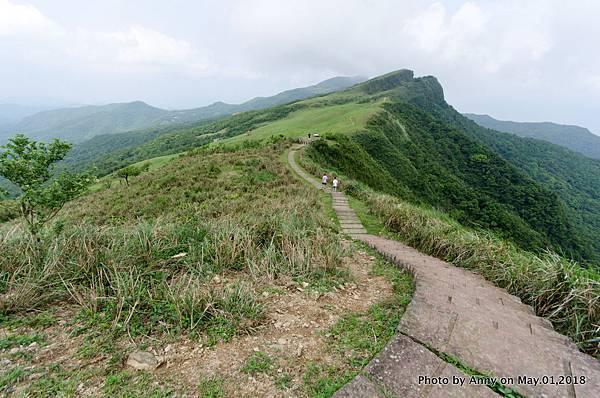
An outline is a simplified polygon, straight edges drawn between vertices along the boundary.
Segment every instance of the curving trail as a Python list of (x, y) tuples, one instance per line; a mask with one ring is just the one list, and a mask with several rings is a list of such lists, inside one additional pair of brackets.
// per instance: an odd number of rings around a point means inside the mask
[[(597, 360), (579, 351), (570, 339), (554, 331), (548, 320), (536, 316), (530, 306), (522, 304), (518, 298), (491, 284), (478, 275), (422, 253), (399, 242), (367, 234), (342, 192), (333, 193), (334, 208), (339, 218), (343, 231), (355, 239), (365, 242), (395, 263), (412, 271), (415, 277), (415, 294), (399, 324), (398, 333), (356, 378), (336, 393), (335, 397), (386, 397), (390, 396), (405, 397), (492, 397), (500, 396), (486, 386), (468, 383), (470, 378), (453, 365), (442, 360), (434, 352), (449, 354), (468, 366), (496, 377), (511, 378), (502, 382), (527, 397), (588, 398), (600, 397), (600, 365)], [(319, 189), (323, 189), (322, 185), (303, 170), (295, 161), (295, 152), (303, 145), (297, 145), (288, 152), (288, 163), (298, 175)], [(423, 378), (449, 380), (450, 385), (440, 385), (426, 382)], [(464, 385), (452, 385), (453, 380), (465, 379)]]

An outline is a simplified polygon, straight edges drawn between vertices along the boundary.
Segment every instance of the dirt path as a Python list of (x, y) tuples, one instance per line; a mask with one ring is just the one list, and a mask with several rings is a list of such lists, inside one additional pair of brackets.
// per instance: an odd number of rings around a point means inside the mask
[[(525, 396), (536, 397), (600, 397), (600, 365), (597, 360), (580, 352), (568, 338), (555, 332), (548, 321), (535, 315), (530, 307), (521, 303), (519, 299), (494, 286), (478, 275), (419, 252), (396, 241), (367, 234), (343, 194), (333, 193), (334, 207), (344, 231), (354, 238), (368, 244), (397, 264), (410, 269), (414, 272), (416, 283), (415, 294), (400, 323), (397, 335), (375, 359), (350, 383), (336, 393), (335, 397), (383, 397), (392, 394), (399, 397), (488, 397), (499, 396), (487, 386), (469, 383), (471, 378), (455, 366), (441, 359), (439, 353), (449, 354), (471, 368), (498, 378), (500, 382)], [(324, 188), (297, 165), (294, 158), (298, 146), (288, 152), (288, 161), (295, 172), (319, 189)]]

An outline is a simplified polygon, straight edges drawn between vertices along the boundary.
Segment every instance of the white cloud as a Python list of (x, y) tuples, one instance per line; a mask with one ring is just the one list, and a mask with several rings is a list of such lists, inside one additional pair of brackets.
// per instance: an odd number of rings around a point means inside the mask
[(377, 73), (385, 68), (431, 64), (450, 66), (468, 63), (480, 73), (492, 74), (525, 60), (537, 60), (551, 48), (552, 42), (542, 21), (545, 7), (533, 7), (514, 2), (483, 2), (467, 1), (454, 10), (440, 2), (405, 1), (401, 5), (396, 1), (384, 1), (336, 0), (324, 2), (306, 1), (246, 0), (238, 2), (232, 25), (244, 38), (249, 58), (254, 58), (260, 68), (268, 67), (267, 61), (275, 67), (292, 63), (298, 67), (321, 68), (326, 66), (359, 72), (366, 67)]
[(34, 35), (49, 34), (54, 33), (60, 29), (56, 24), (41, 13), (38, 9), (31, 5), (27, 5), (15, 4), (7, 0), (0, 0), (0, 37), (5, 36)]
[(81, 59), (89, 65), (100, 69), (106, 72), (160, 72), (166, 70), (184, 72), (193, 76), (203, 75), (214, 72), (216, 67), (208, 56), (194, 48), (189, 42), (173, 38), (155, 30), (139, 26), (130, 26), (127, 30), (114, 32), (96, 32), (78, 28), (71, 46), (68, 50), (70, 56)]
[(216, 71), (216, 65), (209, 58), (206, 52), (202, 53), (185, 40), (176, 39), (156, 30), (138, 25), (133, 25), (122, 31), (96, 31), (83, 28), (69, 29), (48, 18), (32, 5), (22, 5), (13, 3), (7, 0), (0, 0), (0, 46), (4, 43), (6, 48), (12, 48), (13, 54), (21, 57), (24, 61), (69, 70), (91, 69), (97, 72), (120, 75), (137, 73), (154, 74), (166, 72), (183, 74), (189, 77), (205, 76)]

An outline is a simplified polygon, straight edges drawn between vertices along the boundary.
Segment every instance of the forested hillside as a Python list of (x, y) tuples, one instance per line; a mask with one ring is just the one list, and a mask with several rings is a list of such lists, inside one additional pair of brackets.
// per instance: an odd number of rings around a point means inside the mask
[(492, 230), (529, 250), (541, 250), (548, 247), (565, 252), (576, 258), (589, 258), (591, 254), (582, 243), (579, 234), (566, 216), (565, 208), (556, 195), (535, 183), (487, 147), (461, 131), (432, 118), (412, 105), (398, 102), (385, 105), (385, 112), (373, 118), (368, 124), (366, 131), (349, 137), (335, 136), (316, 142), (308, 154), (315, 160), (381, 191), (418, 203), (426, 203), (449, 213), (455, 219), (466, 225)]
[(261, 124), (283, 117), (294, 110), (298, 106), (292, 105), (280, 106), (261, 111), (252, 111), (232, 116), (228, 118), (211, 122), (199, 122), (174, 128), (152, 129), (124, 134), (98, 136), (74, 148), (73, 152), (65, 159), (66, 167), (81, 169), (92, 167), (96, 168), (96, 173), (101, 176), (132, 163), (154, 157), (181, 152), (191, 148), (202, 146), (214, 141), (242, 134)]
[(570, 125), (564, 125), (547, 122), (518, 122), (497, 120), (487, 115), (467, 114), (463, 115), (474, 121), (480, 126), (498, 131), (515, 134), (522, 137), (531, 138), (535, 138), (557, 144), (594, 159), (600, 159), (600, 137), (592, 133), (587, 129), (582, 127)]
[(513, 134), (500, 132), (482, 127), (458, 112), (444, 101), (442, 96), (436, 100), (426, 103), (417, 103), (421, 108), (425, 109), (437, 118), (465, 132), (494, 151), (547, 190), (556, 194), (565, 207), (568, 218), (577, 229), (580, 241), (584, 246), (591, 247), (592, 257), (596, 263), (600, 257), (600, 241), (596, 238), (600, 232), (600, 181), (598, 177), (600, 170), (600, 161), (589, 158), (557, 145), (535, 139), (519, 137)]
[(140, 101), (136, 102), (111, 104), (100, 106), (90, 106), (52, 110), (38, 113), (25, 118), (5, 132), (0, 138), (5, 140), (16, 133), (23, 133), (33, 138), (47, 141), (58, 137), (76, 143), (84, 141), (99, 134), (110, 133), (118, 133), (147, 127), (158, 124), (169, 115), (168, 111), (153, 107)]
[(52, 107), (46, 106), (38, 106), (32, 105), (28, 106), (10, 103), (0, 103), (0, 131), (8, 130), (11, 125), (15, 124), (22, 119), (33, 114), (45, 111), (50, 109)]
[(520, 138), (513, 135), (480, 128), (473, 128), (477, 137), (507, 160), (516, 165), (532, 178), (557, 194), (566, 205), (568, 217), (585, 232), (585, 237), (596, 253), (600, 253), (600, 241), (597, 237), (600, 230), (600, 160), (592, 159), (559, 146), (534, 139)]

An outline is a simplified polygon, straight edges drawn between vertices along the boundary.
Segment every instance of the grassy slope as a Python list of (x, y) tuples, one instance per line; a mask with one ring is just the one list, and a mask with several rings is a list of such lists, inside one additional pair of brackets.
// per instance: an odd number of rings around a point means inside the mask
[(322, 107), (315, 106), (301, 109), (290, 114), (284, 118), (256, 128), (246, 135), (241, 135), (231, 138), (226, 142), (237, 143), (247, 140), (260, 140), (281, 134), (289, 138), (306, 137), (308, 133), (314, 134), (337, 133), (349, 134), (363, 129), (369, 118), (379, 111), (382, 101), (370, 103), (352, 103)]
[[(335, 227), (327, 217), (318, 192), (294, 178), (281, 160), (282, 142), (265, 148), (250, 148), (234, 151), (221, 148), (206, 149), (176, 156), (153, 159), (151, 170), (132, 180), (130, 186), (117, 185), (81, 198), (67, 206), (63, 215), (47, 233), (34, 257), (22, 254), (32, 249), (32, 241), (20, 231), (0, 230), (0, 327), (15, 330), (0, 345), (9, 348), (35, 341), (46, 344), (44, 334), (23, 334), (23, 324), (55, 325), (61, 319), (63, 306), (81, 309), (67, 324), (73, 335), (85, 335), (85, 342), (75, 354), (83, 364), (90, 360), (95, 364), (74, 370), (57, 367), (45, 368), (41, 362), (32, 370), (23, 366), (28, 358), (20, 358), (4, 373), (0, 371), (0, 389), (19, 384), (30, 396), (41, 396), (47, 388), (59, 395), (73, 396), (79, 383), (102, 385), (105, 394), (169, 396), (171, 382), (160, 376), (138, 376), (121, 368), (126, 352), (120, 344), (130, 336), (143, 347), (179, 338), (191, 338), (209, 345), (252, 330), (263, 321), (264, 306), (261, 302), (261, 291), (286, 291), (269, 287), (278, 280), (290, 278), (318, 292), (345, 282), (350, 277), (339, 264), (343, 253)], [(330, 354), (328, 361), (307, 362), (298, 386), (308, 396), (329, 396), (358, 373), (394, 333), (404, 308), (410, 300), (412, 289), (411, 278), (380, 258), (373, 272), (386, 278), (393, 287), (394, 296), (375, 304), (365, 312), (347, 314), (322, 337)], [(291, 386), (291, 380), (281, 380), (274, 364), (264, 371), (281, 384), (282, 391)], [(49, 321), (29, 319), (25, 313), (30, 310), (40, 311)], [(218, 383), (203, 383), (198, 390), (222, 391)], [(36, 382), (26, 383), (30, 374), (36, 375)], [(32, 333), (46, 326), (32, 326)], [(187, 253), (176, 260), (173, 255)]]
[[(164, 166), (173, 160), (178, 158), (182, 154), (173, 154), (169, 155), (165, 155), (138, 162), (133, 164), (133, 166), (140, 167), (148, 166), (148, 171), (152, 171), (160, 168)], [(103, 189), (111, 187), (113, 183), (121, 182), (122, 180), (117, 177), (113, 174), (108, 175), (101, 178), (94, 184), (88, 189), (92, 192), (99, 191)]]

